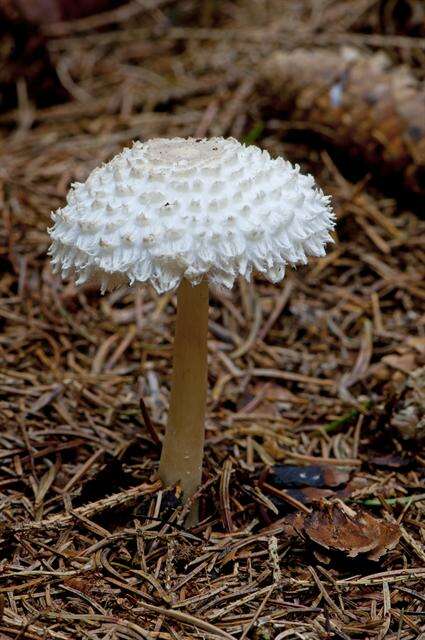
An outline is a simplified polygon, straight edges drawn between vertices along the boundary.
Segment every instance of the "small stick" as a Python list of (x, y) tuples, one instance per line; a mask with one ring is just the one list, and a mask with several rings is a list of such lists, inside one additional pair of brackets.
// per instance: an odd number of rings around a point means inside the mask
[(120, 492), (73, 510), (73, 514), (58, 514), (37, 522), (20, 523), (6, 528), (14, 532), (39, 531), (66, 528), (74, 521), (75, 517), (87, 518), (111, 508), (124, 505), (143, 495), (149, 495), (157, 492), (161, 487), (161, 483), (158, 481), (153, 484), (148, 484), (144, 483), (133, 488)]
[(157, 446), (161, 446), (161, 441), (158, 435), (154, 426), (153, 425), (148, 411), (146, 405), (140, 392), (141, 383), (141, 379), (139, 379), (139, 404), (143, 419), (145, 425), (153, 441)]
[(273, 495), (282, 499), (287, 502), (292, 506), (307, 514), (311, 514), (311, 509), (305, 506), (303, 503), (289, 495), (286, 491), (277, 488), (271, 485), (266, 482), (262, 483), (262, 489), (265, 490)]
[(220, 483), (220, 506), (222, 513), (222, 520), (225, 528), (228, 532), (232, 532), (235, 530), (232, 517), (230, 503), (229, 486), (232, 469), (232, 461), (227, 459), (224, 463)]

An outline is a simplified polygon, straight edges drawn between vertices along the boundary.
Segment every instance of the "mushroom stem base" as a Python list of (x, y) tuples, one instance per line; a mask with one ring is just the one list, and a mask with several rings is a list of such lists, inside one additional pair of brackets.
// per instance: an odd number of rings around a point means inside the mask
[[(203, 282), (193, 287), (188, 281), (183, 280), (179, 287), (177, 295), (177, 316), (174, 346), (172, 382), (169, 415), (160, 463), (159, 472), (162, 481), (167, 486), (179, 483), (182, 488), (184, 499), (189, 499), (201, 485), (205, 424), (205, 415), (207, 392), (207, 341), (208, 319), (208, 282)], [(192, 522), (197, 516), (192, 513)]]

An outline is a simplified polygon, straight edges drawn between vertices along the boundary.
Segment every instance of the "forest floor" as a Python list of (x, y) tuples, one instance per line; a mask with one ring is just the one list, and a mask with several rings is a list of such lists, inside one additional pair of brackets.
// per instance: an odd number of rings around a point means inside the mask
[[(425, 457), (423, 449), (425, 369), (425, 223), (406, 191), (375, 180), (373, 168), (352, 161), (298, 124), (272, 113), (257, 83), (257, 64), (275, 50), (338, 43), (383, 52), (422, 80), (425, 40), (400, 22), (416, 2), (333, 2), (312, 2), (242, 1), (208, 2), (155, 0), (149, 3), (134, 2), (111, 12), (74, 22), (45, 26), (36, 44), (36, 59), (26, 59), (30, 74), (16, 80), (17, 103), (0, 112), (0, 327), (0, 639), (112, 640), (117, 638), (176, 640), (225, 638), (229, 640), (342, 639), (413, 640), (425, 636)], [(51, 271), (47, 255), (50, 212), (61, 205), (72, 180), (84, 180), (90, 171), (137, 137), (230, 135), (301, 164), (332, 197), (339, 224), (327, 256), (291, 273), (277, 287), (260, 279), (237, 285), (231, 292), (211, 291), (209, 350), (209, 393), (204, 483), (200, 491), (201, 524), (187, 531), (177, 488), (162, 489), (156, 475), (161, 439), (167, 415), (175, 308), (175, 295), (157, 296), (150, 288), (120, 289), (102, 297), (96, 289), (61, 282)], [(2, 34), (3, 56), (13, 35)]]

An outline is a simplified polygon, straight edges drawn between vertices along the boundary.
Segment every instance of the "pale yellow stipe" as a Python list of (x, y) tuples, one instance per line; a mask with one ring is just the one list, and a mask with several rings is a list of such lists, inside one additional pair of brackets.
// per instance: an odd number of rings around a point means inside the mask
[(205, 432), (205, 415), (207, 392), (207, 342), (208, 320), (208, 282), (203, 282), (194, 287), (186, 280), (182, 280), (178, 290), (177, 319), (175, 332), (172, 381), (169, 415), (160, 463), (159, 474), (164, 484), (168, 486), (179, 483), (182, 488), (185, 500), (193, 495), (200, 486), (202, 474), (202, 467)]

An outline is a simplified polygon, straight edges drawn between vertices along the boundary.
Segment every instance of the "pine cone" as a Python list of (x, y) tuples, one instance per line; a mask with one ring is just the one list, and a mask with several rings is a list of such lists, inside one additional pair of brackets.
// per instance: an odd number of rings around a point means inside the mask
[(290, 114), (291, 119), (311, 124), (312, 129), (325, 130), (335, 145), (346, 148), (386, 174), (393, 173), (401, 174), (407, 188), (420, 193), (425, 175), (425, 87), (415, 80), (406, 68), (399, 66), (392, 67), (387, 57), (381, 53), (370, 55), (352, 49), (334, 50), (312, 50), (298, 49), (288, 53), (278, 51), (265, 61), (260, 71), (265, 91), (275, 99), (279, 108)]

